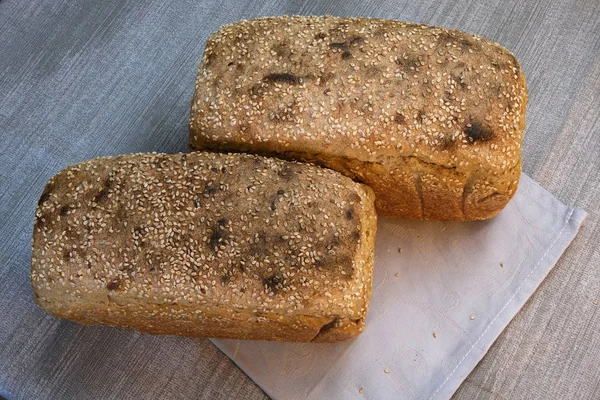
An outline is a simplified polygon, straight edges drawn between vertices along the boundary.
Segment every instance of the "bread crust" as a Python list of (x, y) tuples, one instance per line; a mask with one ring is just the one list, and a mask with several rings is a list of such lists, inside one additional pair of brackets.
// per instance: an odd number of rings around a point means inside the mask
[(474, 220), (491, 218), (499, 213), (516, 191), (521, 171), (521, 145), (525, 122), (527, 91), (524, 75), (515, 57), (500, 45), (482, 37), (454, 30), (395, 21), (363, 18), (314, 17), (295, 16), (262, 18), (224, 26), (209, 38), (198, 74), (190, 121), (190, 146), (194, 149), (244, 151), (316, 163), (336, 170), (373, 188), (379, 215), (401, 218), (447, 220)]
[(330, 342), (351, 339), (363, 331), (370, 298), (376, 221), (373, 191), (336, 172), (311, 165), (251, 155), (198, 152), (189, 154), (137, 154), (91, 160), (66, 168), (50, 180), (40, 198), (34, 228), (31, 280), (37, 304), (56, 316), (85, 324), (105, 324), (130, 328), (150, 333), (265, 340)]

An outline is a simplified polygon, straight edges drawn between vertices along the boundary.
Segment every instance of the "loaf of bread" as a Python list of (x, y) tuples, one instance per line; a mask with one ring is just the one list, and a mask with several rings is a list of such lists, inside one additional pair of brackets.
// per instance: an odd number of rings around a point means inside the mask
[(209, 38), (200, 67), (191, 111), (190, 138), (192, 148), (249, 152), (312, 162), (334, 169), (374, 189), (379, 215), (411, 219), (468, 220), (492, 218), (504, 207), (516, 191), (521, 169), (521, 144), (524, 127), (527, 92), (524, 76), (514, 56), (503, 47), (485, 38), (453, 30), (394, 21), (361, 18), (313, 17), (266, 17), (225, 26)]
[(264, 340), (330, 342), (352, 339), (363, 330), (370, 298), (376, 221), (373, 193), (370, 189), (336, 172), (311, 165), (242, 154), (198, 153), (189, 154), (139, 154), (91, 160), (66, 168), (50, 180), (40, 198), (35, 219), (31, 279), (37, 304), (55, 316), (86, 324), (105, 324), (130, 328), (149, 333)]

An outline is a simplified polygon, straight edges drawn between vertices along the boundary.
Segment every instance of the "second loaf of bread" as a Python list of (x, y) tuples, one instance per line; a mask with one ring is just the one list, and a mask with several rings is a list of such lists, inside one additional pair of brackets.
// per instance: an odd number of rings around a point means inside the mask
[(86, 324), (105, 324), (127, 327), (151, 333), (266, 340), (331, 342), (353, 338), (364, 329), (371, 290), (375, 220), (372, 190), (336, 172), (309, 165), (243, 154), (198, 153), (188, 154), (141, 154), (91, 160), (66, 168), (49, 181), (40, 199), (34, 229), (31, 279), (37, 304), (54, 315)]
[(191, 148), (245, 151), (313, 162), (332, 168), (372, 187), (375, 192), (377, 209), (382, 215), (418, 219), (461, 220), (484, 219), (495, 216), (516, 192), (521, 169), (521, 144), (524, 127), (527, 92), (524, 76), (514, 56), (501, 46), (484, 38), (453, 30), (386, 20), (328, 17), (274, 17), (234, 23), (223, 27), (208, 40), (197, 80), (191, 115)]

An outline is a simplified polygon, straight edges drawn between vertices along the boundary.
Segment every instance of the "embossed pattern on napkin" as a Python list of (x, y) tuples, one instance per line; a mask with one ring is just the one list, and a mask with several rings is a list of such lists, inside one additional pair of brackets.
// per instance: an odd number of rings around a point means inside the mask
[(583, 211), (567, 207), (523, 174), (518, 192), (503, 212), (494, 220), (465, 223), (453, 222), (448, 223), (381, 219), (378, 226), (372, 299), (365, 332), (354, 341), (335, 344), (278, 343), (226, 340), (212, 341), (231, 358), (274, 399), (320, 398), (377, 399), (441, 399), (450, 397), (497, 337), (539, 285), (576, 234), (585, 216)]

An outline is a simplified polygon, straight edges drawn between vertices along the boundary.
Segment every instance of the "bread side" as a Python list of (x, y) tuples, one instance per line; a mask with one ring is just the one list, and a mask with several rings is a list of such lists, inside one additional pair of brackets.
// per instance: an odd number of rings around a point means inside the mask
[(527, 92), (524, 76), (514, 56), (501, 46), (484, 38), (453, 30), (386, 20), (328, 17), (273, 17), (240, 22), (223, 27), (208, 40), (196, 83), (190, 122), (190, 144), (192, 148), (243, 151), (313, 162), (332, 168), (372, 187), (376, 195), (376, 206), (381, 215), (415, 219), (468, 220), (494, 217), (516, 192), (521, 169), (521, 144), (524, 127)]
[(242, 154), (198, 153), (188, 154), (141, 154), (91, 160), (66, 168), (49, 181), (39, 201), (34, 229), (31, 279), (37, 304), (56, 316), (87, 324), (104, 324), (127, 327), (150, 333), (288, 341), (337, 341), (353, 338), (363, 330), (370, 297), (376, 217), (374, 211), (372, 190), (335, 172), (315, 166)]

